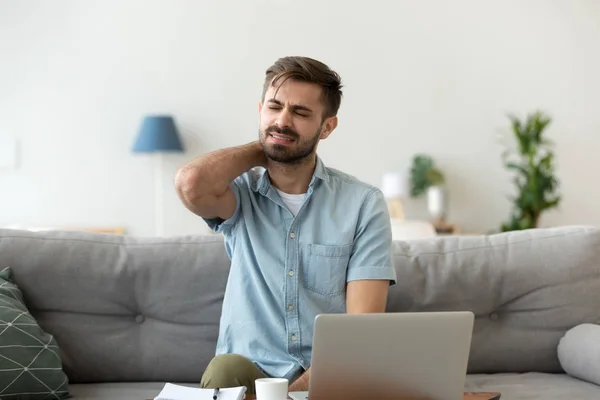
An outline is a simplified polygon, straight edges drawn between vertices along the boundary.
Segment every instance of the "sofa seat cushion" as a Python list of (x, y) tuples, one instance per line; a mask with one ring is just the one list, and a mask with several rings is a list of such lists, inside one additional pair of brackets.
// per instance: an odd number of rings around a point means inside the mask
[(587, 400), (595, 400), (600, 399), (600, 386), (584, 381), (579, 380), (563, 373), (524, 373), (520, 374), (510, 373), (499, 373), (495, 374), (478, 374), (468, 375), (466, 381), (466, 391), (475, 391), (501, 392), (501, 400), (564, 400), (568, 399)]
[[(133, 382), (131, 383), (109, 383), (79, 384), (72, 384), (70, 388), (74, 400), (137, 400), (154, 399), (161, 391), (165, 384), (164, 382)], [(199, 383), (193, 384), (178, 383), (182, 385), (188, 385), (193, 387), (197, 387)]]
[[(500, 374), (481, 374), (467, 375), (465, 391), (481, 391), (498, 392), (502, 393), (501, 400), (563, 400), (567, 399), (588, 400), (596, 400), (600, 398), (600, 386), (576, 379), (564, 374), (532, 373), (517, 374), (504, 373)], [(138, 400), (153, 399), (162, 390), (164, 382), (147, 382), (135, 383), (128, 383), (72, 384), (70, 388), (74, 400)], [(183, 383), (184, 385), (197, 386), (193, 383)]]
[(0, 269), (0, 398), (15, 399), (26, 398), (30, 400), (43, 399), (59, 399), (68, 397), (68, 377), (63, 371), (59, 347), (54, 337), (42, 329), (29, 311), (24, 301), (21, 290), (12, 280), (12, 270), (6, 267)]

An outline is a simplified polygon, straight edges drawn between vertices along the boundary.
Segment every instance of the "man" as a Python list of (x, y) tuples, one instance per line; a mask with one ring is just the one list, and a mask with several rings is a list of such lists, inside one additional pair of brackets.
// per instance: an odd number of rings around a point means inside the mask
[(224, 235), (231, 266), (223, 305), (216, 355), (204, 373), (200, 385), (205, 388), (246, 386), (250, 395), (254, 394), (254, 380), (262, 376), (289, 378), (291, 391), (308, 391), (314, 318), (321, 313), (365, 313), (385, 311), (388, 289), (397, 279), (391, 258), (391, 228), (387, 207), (380, 190), (339, 171), (326, 167), (316, 153), (319, 141), (327, 138), (338, 125), (337, 114), (342, 97), (340, 76), (323, 63), (304, 57), (285, 57), (267, 69), (259, 110), (260, 124), (258, 141), (209, 153), (181, 168), (176, 177), (176, 187), (181, 200), (187, 208), (204, 219), (213, 230)]

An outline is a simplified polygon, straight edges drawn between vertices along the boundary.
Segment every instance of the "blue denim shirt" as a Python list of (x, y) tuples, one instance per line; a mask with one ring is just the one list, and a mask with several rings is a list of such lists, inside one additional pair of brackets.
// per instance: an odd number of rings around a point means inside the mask
[(250, 359), (269, 376), (294, 379), (310, 367), (314, 318), (321, 313), (346, 313), (345, 283), (353, 280), (370, 279), (388, 280), (393, 284), (397, 281), (391, 255), (391, 228), (387, 205), (380, 190), (339, 171), (324, 166), (322, 160), (317, 156), (317, 164), (303, 204), (295, 218), (286, 207), (271, 183), (265, 168), (255, 168), (235, 179), (230, 185), (237, 199), (237, 207), (233, 216), (227, 220), (205, 219), (212, 230), (224, 234), (227, 255), (232, 259), (222, 310), (216, 354), (240, 354)]

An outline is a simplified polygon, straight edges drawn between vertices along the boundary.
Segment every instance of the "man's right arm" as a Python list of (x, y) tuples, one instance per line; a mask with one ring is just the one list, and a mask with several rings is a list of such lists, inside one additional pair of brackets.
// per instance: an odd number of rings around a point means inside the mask
[(232, 190), (229, 186), (233, 180), (255, 166), (266, 166), (266, 158), (260, 142), (256, 141), (244, 145), (218, 150), (199, 157), (179, 169), (175, 177), (175, 185), (178, 196), (186, 207), (195, 214), (205, 219), (218, 218), (225, 220), (233, 216), (236, 209), (236, 198)]

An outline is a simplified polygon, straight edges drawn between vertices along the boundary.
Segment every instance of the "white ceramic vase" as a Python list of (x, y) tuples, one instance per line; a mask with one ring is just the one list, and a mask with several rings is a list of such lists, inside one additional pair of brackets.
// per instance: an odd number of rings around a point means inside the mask
[(445, 188), (442, 186), (432, 186), (427, 189), (427, 202), (428, 210), (431, 216), (435, 220), (443, 220), (446, 218), (447, 208), (447, 196)]

